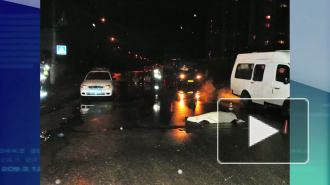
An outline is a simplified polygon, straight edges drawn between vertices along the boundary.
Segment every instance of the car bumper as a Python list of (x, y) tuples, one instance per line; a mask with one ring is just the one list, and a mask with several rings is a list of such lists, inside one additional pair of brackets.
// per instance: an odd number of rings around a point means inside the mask
[(101, 89), (97, 91), (95, 91), (88, 89), (81, 89), (80, 91), (80, 95), (83, 96), (112, 96), (113, 94), (113, 89)]

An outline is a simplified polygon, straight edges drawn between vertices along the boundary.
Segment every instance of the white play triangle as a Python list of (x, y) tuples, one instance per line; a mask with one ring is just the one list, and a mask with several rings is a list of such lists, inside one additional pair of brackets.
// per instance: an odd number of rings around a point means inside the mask
[(249, 116), (249, 147), (250, 147), (271, 136), (279, 132), (278, 130), (266, 124), (255, 118), (251, 116)]

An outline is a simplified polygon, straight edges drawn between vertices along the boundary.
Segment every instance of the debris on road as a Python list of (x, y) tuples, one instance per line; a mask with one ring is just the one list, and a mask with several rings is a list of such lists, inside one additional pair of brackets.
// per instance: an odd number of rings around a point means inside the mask
[(229, 180), (234, 176), (229, 176), (231, 177), (225, 178), (225, 181)]
[(49, 139), (50, 135), (49, 137), (49, 133), (47, 136), (47, 131), (42, 131), (42, 133), (40, 135), (40, 139), (44, 139), (45, 142), (47, 139)]
[(57, 184), (60, 184), (61, 182), (62, 181), (58, 179), (54, 182)]

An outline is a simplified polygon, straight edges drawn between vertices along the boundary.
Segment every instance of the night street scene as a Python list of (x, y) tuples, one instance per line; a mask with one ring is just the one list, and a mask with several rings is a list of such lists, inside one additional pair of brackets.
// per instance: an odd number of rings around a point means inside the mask
[[(41, 184), (242, 184), (289, 184), (290, 164), (253, 164), (260, 162), (290, 162), (290, 136), (289, 103), (290, 91), (289, 0), (212, 0), (208, 1), (196, 0), (187, 1), (113, 0), (41, 0), (41, 8), (40, 99), (40, 140)], [(272, 134), (257, 141), (251, 141), (251, 121), (268, 126)], [(274, 100), (266, 98), (278, 98)]]

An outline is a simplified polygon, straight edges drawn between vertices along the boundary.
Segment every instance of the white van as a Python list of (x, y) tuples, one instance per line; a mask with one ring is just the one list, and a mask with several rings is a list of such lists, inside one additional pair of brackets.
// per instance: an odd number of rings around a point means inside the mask
[[(262, 104), (260, 105), (269, 104), (278, 105), (280, 106), (287, 105), (288, 101), (284, 101), (290, 97), (290, 60), (289, 51), (276, 51), (274, 52), (252, 53), (243, 54), (239, 54), (234, 65), (233, 70), (231, 76), (231, 85), (232, 93), (243, 98), (251, 98), (253, 103)], [(257, 100), (253, 98), (282, 98), (283, 100)], [(245, 100), (241, 101), (246, 105), (252, 101)]]

